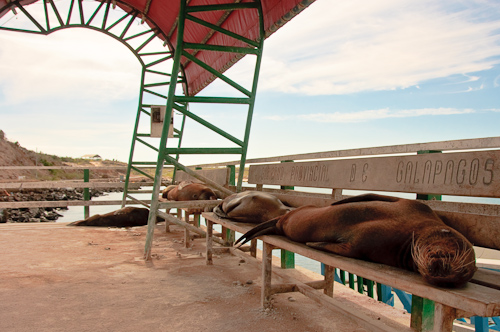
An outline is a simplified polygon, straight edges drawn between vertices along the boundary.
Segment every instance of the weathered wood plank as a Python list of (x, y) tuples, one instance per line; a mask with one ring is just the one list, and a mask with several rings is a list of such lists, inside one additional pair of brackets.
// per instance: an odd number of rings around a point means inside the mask
[(351, 159), (311, 162), (284, 163), (250, 166), (248, 182), (252, 184), (262, 184), (296, 186), (324, 188), (336, 188), (360, 190), (380, 190), (400, 192), (487, 197), (500, 197), (500, 164), (496, 161), (500, 159), (500, 151), (479, 151), (471, 152), (433, 154)]
[[(40, 182), (26, 182), (4, 183), (0, 183), (0, 189), (9, 190), (20, 190), (39, 189), (80, 188), (100, 189), (113, 188), (124, 188), (124, 182), (86, 182), (64, 181), (42, 181)], [(141, 187), (141, 183), (129, 183), (129, 188), (133, 189), (137, 189)]]
[[(66, 201), (30, 201), (8, 202), (0, 202), (0, 208), (13, 208), (17, 209), (22, 208), (33, 208), (44, 207), (59, 208), (71, 206), (96, 206), (113, 205), (117, 205), (121, 206), (122, 202), (121, 200), (98, 201), (68, 200)], [(127, 200), (126, 205), (135, 204), (137, 203), (131, 200)], [(145, 200), (142, 202), (149, 204), (151, 203), (151, 200)]]
[[(414, 153), (424, 150), (453, 151), (462, 150), (485, 149), (497, 149), (500, 145), (500, 137), (489, 137), (485, 138), (468, 139), (409, 144), (394, 145), (390, 146), (373, 147), (350, 149), (300, 154), (272, 157), (247, 159), (246, 164), (253, 164), (278, 162), (286, 160), (295, 160), (293, 161), (333, 158), (339, 158), (352, 157), (395, 154)], [(229, 165), (239, 165), (240, 160), (230, 162), (194, 165), (200, 167), (215, 167)]]
[[(196, 170), (195, 173), (199, 174), (209, 179), (222, 186), (228, 185), (229, 181), (230, 173), (230, 169), (226, 167), (224, 168), (200, 170)], [(184, 172), (179, 170), (176, 174), (176, 182), (185, 181), (190, 181), (195, 182), (202, 183), (202, 181)]]
[(221, 202), (220, 200), (208, 200), (186, 201), (171, 201), (161, 200), (159, 204), (159, 208), (163, 209), (180, 208), (184, 209), (184, 208), (188, 209), (195, 208), (206, 208), (210, 210), (211, 210)]
[(470, 282), (485, 286), (495, 289), (500, 290), (500, 272), (484, 269), (478, 269), (478, 270), (475, 274), (473, 280)]
[(69, 170), (82, 170), (86, 169), (93, 170), (126, 170), (128, 166), (0, 166), (0, 170), (46, 170), (50, 169)]
[(490, 216), (471, 214), (443, 211), (435, 211), (444, 223), (453, 228), (465, 236), (473, 245), (498, 250), (500, 250), (500, 217), (496, 216)]
[[(296, 207), (305, 205), (324, 206), (331, 204), (341, 199), (349, 197), (348, 195), (339, 195), (316, 193), (300, 191), (299, 189), (293, 190), (284, 190), (280, 189), (264, 188), (263, 191), (270, 193), (277, 197), (284, 203), (290, 206)], [(469, 214), (473, 214), (495, 216), (500, 216), (500, 200), (498, 204), (473, 203), (469, 202), (458, 202), (431, 200), (419, 200), (423, 203), (426, 204), (436, 211), (457, 212)], [(249, 187), (245, 187), (244, 190), (255, 190), (255, 188)]]

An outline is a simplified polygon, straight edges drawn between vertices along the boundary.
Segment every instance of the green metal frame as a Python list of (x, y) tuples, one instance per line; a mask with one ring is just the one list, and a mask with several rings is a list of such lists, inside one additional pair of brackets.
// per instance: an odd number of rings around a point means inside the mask
[[(105, 34), (124, 44), (137, 58), (142, 68), (138, 108), (127, 170), (122, 206), (126, 204), (130, 174), (132, 169), (145, 176), (152, 177), (137, 166), (154, 166), (156, 163), (139, 162), (133, 163), (132, 158), (137, 141), (156, 151), (160, 151), (139, 137), (147, 137), (151, 135), (138, 133), (139, 123), (141, 114), (151, 115), (145, 108), (151, 106), (143, 104), (144, 97), (147, 93), (166, 100), (166, 96), (152, 90), (152, 88), (163, 87), (169, 87), (172, 83), (179, 84), (185, 84), (184, 75), (176, 75), (176, 81), (171, 79), (172, 73), (154, 69), (158, 66), (173, 58), (173, 52), (166, 48), (167, 42), (163, 43), (163, 48), (157, 52), (143, 52), (144, 48), (156, 37), (163, 35), (163, 40), (168, 40), (158, 27), (154, 25), (153, 21), (149, 20), (150, 24), (144, 27), (144, 31), (134, 34), (129, 33), (132, 24), (142, 13), (132, 7), (119, 18), (113, 21), (110, 20), (109, 13), (113, 5), (113, 0), (101, 1), (95, 9), (85, 10), (84, 0), (71, 0), (66, 15), (64, 15), (53, 0), (43, 0), (44, 16), (43, 22), (39, 22), (26, 8), (17, 1), (8, 2), (0, 11), (9, 9), (16, 15), (20, 12), (33, 23), (34, 29), (23, 29), (4, 27), (0, 26), (0, 30), (46, 35), (67, 28), (84, 28), (94, 30)], [(149, 74), (167, 76), (169, 81), (156, 83), (145, 83)], [(175, 137), (179, 139), (178, 148), (180, 148), (184, 127), (185, 117), (184, 115), (180, 130), (175, 129)], [(142, 41), (139, 46), (133, 46), (130, 42)], [(55, 21), (51, 22), (51, 18), (56, 17)], [(183, 72), (183, 67), (177, 70)], [(88, 217), (88, 207), (85, 213)], [(117, 1), (124, 5), (128, 7), (125, 3)], [(179, 154), (175, 158), (179, 160)], [(152, 57), (156, 59), (150, 61)]]
[[(241, 158), (237, 186), (237, 191), (241, 190), (242, 185), (251, 125), (262, 55), (263, 44), (265, 37), (262, 8), (259, 0), (246, 3), (225, 4), (201, 6), (188, 6), (185, 0), (180, 0), (180, 8), (177, 29), (178, 36), (172, 71), (171, 81), (177, 81), (177, 75), (182, 68), (181, 61), (182, 56), (192, 64), (199, 66), (246, 96), (239, 98), (214, 96), (204, 97), (176, 95), (175, 86), (171, 83), (167, 97), (165, 118), (169, 119), (174, 110), (195, 121), (230, 141), (237, 147), (189, 148), (181, 148), (180, 144), (175, 148), (167, 147), (169, 122), (165, 121), (162, 136), (160, 140), (149, 218), (144, 257), (150, 260), (152, 241), (159, 203), (159, 195), (161, 183), (161, 175), (165, 163), (173, 165), (175, 170), (179, 169), (186, 171), (187, 167), (181, 164), (178, 157), (175, 158), (171, 155), (194, 154), (239, 154)], [(245, 88), (202, 61), (196, 58), (195, 53), (190, 53), (186, 50), (197, 51), (201, 50), (238, 53), (242, 56), (249, 54), (256, 56), (256, 60), (251, 91)], [(245, 131), (242, 140), (235, 137), (193, 113), (186, 107), (190, 103), (211, 103), (248, 105)], [(259, 29), (260, 35), (257, 41), (251, 40), (235, 33), (224, 29), (217, 25), (202, 20), (190, 14), (207, 11), (222, 11), (226, 11), (225, 18), (234, 10), (257, 10), (259, 18)], [(188, 43), (184, 41), (184, 28), (187, 20), (204, 26), (238, 40), (246, 43), (249, 47), (237, 47), (222, 45), (212, 45)]]

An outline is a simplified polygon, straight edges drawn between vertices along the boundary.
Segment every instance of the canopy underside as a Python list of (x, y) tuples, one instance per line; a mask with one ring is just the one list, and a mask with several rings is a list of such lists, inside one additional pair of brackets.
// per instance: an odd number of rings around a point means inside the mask
[[(202, 24), (190, 21), (186, 24), (184, 34), (184, 42), (190, 43), (212, 45), (221, 45), (235, 47), (255, 47), (240, 39), (233, 38), (210, 27), (211, 24), (239, 35), (252, 41), (258, 41), (259, 35), (259, 18), (257, 9), (233, 10), (201, 11), (190, 14), (196, 18), (209, 24)], [(95, 0), (101, 2), (112, 2), (127, 12), (136, 10), (141, 13), (138, 17), (142, 19), (153, 28), (162, 30), (157, 32), (157, 36), (166, 42), (173, 52), (177, 41), (177, 24), (181, 0), (118, 0)], [(316, 0), (261, 0), (264, 20), (264, 28), (266, 38), (309, 5)], [(183, 57), (182, 62), (187, 82), (185, 94), (193, 97), (213, 81), (217, 76)], [(244, 56), (240, 53), (225, 52), (214, 50), (190, 50), (189, 52), (218, 72), (223, 73)], [(187, 0), (188, 7), (228, 4), (238, 4), (253, 3), (253, 0)], [(7, 13), (11, 3), (18, 3), (23, 6), (31, 4), (39, 0), (0, 0), (0, 17)]]

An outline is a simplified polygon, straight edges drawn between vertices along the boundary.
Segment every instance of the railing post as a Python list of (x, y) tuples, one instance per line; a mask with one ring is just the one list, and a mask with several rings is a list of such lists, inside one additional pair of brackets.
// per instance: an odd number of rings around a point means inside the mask
[[(84, 201), (89, 201), (90, 199), (90, 191), (88, 187), (85, 187), (83, 191), (83, 197)], [(88, 169), (84, 169), (84, 182), (87, 183), (89, 182), (90, 178), (90, 170)], [(84, 206), (84, 219), (85, 219), (89, 218), (90, 212), (90, 206)]]
[[(281, 268), (286, 269), (291, 268), (295, 268), (295, 254), (292, 252), (285, 250), (281, 249)], [(294, 190), (294, 186), (281, 186), (280, 188), (284, 190)], [(280, 163), (293, 162), (293, 160), (292, 160), (284, 160)]]
[[(433, 301), (413, 295), (412, 294), (411, 313), (411, 327), (418, 331), (431, 331), (434, 326), (434, 313), (435, 305), (434, 301)], [(416, 199), (427, 200), (441, 200), (441, 195), (436, 195), (418, 194)], [(437, 153), (441, 153), (443, 151), (431, 150), (422, 150), (417, 152), (417, 154)]]
[(228, 165), (225, 167), (229, 168), (230, 172), (228, 182), (229, 185), (234, 186), (236, 185), (236, 169), (235, 165)]

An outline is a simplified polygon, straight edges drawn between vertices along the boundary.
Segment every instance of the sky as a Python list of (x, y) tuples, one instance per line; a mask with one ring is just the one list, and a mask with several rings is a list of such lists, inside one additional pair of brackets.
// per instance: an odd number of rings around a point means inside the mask
[[(500, 136), (500, 2), (496, 0), (422, 0), (338, 1), (318, 0), (266, 40), (247, 158), (251, 158), (401, 144)], [(0, 127), (9, 139), (31, 150), (62, 156), (79, 157), (85, 154), (97, 154), (106, 159), (128, 161), (139, 96), (140, 65), (134, 55), (122, 44), (99, 32), (82, 29), (66, 29), (46, 36), (0, 31)], [(197, 104), (192, 110), (237, 136), (242, 137), (246, 113), (241, 109)], [(208, 135), (195, 123), (187, 122), (182, 146), (220, 146), (221, 140)], [(236, 155), (182, 157), (180, 161), (186, 165), (235, 160)], [(247, 77), (253, 60), (245, 58), (226, 73), (232, 78)], [(137, 148), (133, 160), (156, 161), (156, 156), (144, 148)], [(228, 87), (223, 83), (215, 82), (200, 94), (217, 95)], [(0, 17), (0, 25), (22, 24), (20, 17)]]

